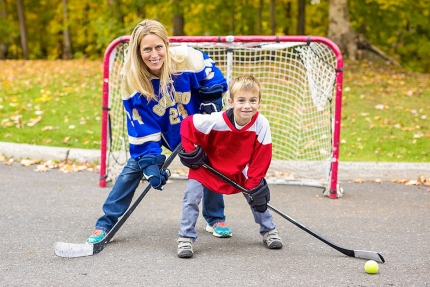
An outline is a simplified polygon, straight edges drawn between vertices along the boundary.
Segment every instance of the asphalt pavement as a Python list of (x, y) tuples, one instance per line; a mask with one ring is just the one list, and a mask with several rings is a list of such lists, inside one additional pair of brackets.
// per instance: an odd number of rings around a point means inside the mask
[[(276, 214), (272, 216), (285, 245), (282, 250), (269, 250), (264, 245), (245, 199), (240, 195), (225, 196), (227, 221), (233, 232), (233, 238), (219, 239), (204, 231), (205, 223), (201, 216), (197, 222), (198, 238), (194, 246), (195, 256), (189, 260), (176, 257), (176, 240), (179, 227), (182, 195), (187, 181), (171, 178), (163, 191), (150, 190), (137, 208), (102, 252), (92, 256), (77, 258), (61, 258), (54, 255), (54, 242), (83, 243), (92, 231), (95, 221), (101, 214), (101, 207), (110, 189), (98, 187), (98, 173), (89, 171), (65, 173), (56, 170), (34, 172), (35, 166), (25, 167), (16, 162), (9, 166), (0, 163), (0, 228), (0, 286), (430, 286), (430, 188), (425, 186), (410, 186), (386, 181), (354, 183), (340, 172), (340, 180), (345, 192), (343, 198), (331, 199), (322, 195), (321, 189), (301, 186), (271, 185), (271, 204), (295, 220), (339, 246), (352, 250), (365, 250), (379, 252), (386, 260), (376, 275), (366, 274), (363, 269), (366, 260), (346, 256)], [(146, 184), (142, 183), (136, 192), (141, 193)], [(373, 168), (373, 178), (381, 177)], [(354, 177), (360, 177), (360, 170), (356, 170)]]

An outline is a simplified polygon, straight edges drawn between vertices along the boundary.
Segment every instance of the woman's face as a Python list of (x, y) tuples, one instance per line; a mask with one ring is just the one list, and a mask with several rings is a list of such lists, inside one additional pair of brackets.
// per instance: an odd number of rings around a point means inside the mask
[(166, 54), (166, 47), (164, 42), (159, 36), (152, 34), (148, 34), (142, 38), (140, 45), (140, 52), (142, 59), (151, 72), (153, 74), (160, 78), (161, 75), (161, 68), (164, 62)]

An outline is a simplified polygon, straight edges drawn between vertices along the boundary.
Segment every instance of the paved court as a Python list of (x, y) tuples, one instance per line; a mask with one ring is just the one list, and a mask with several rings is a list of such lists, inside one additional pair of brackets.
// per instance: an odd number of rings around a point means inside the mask
[[(53, 246), (56, 241), (83, 243), (92, 230), (96, 220), (101, 214), (101, 206), (110, 188), (98, 188), (98, 174), (90, 172), (64, 174), (56, 170), (43, 173), (33, 171), (35, 167), (25, 167), (16, 163), (8, 167), (1, 163), (0, 168), (0, 217), (1, 223), (0, 286), (430, 286), (430, 194), (428, 186), (408, 186), (392, 183), (358, 183), (341, 182), (346, 192), (342, 198), (334, 200), (322, 196), (321, 189), (280, 185), (271, 185), (273, 206), (335, 243), (348, 249), (377, 251), (384, 256), (386, 263), (380, 265), (380, 274), (368, 276), (363, 269), (365, 260), (348, 257), (311, 236), (278, 215), (273, 215), (284, 244), (283, 250), (268, 250), (263, 243), (244, 198), (240, 195), (225, 196), (227, 221), (233, 232), (233, 238), (219, 239), (203, 231), (205, 223), (201, 217), (197, 224), (199, 238), (194, 246), (195, 256), (191, 259), (181, 259), (176, 256), (176, 241), (179, 224), (182, 193), (185, 186), (185, 180), (171, 180), (163, 191), (151, 190), (128, 220), (102, 252), (93, 256), (78, 258), (59, 258), (54, 255)], [(142, 183), (137, 192), (141, 192), (146, 184)]]

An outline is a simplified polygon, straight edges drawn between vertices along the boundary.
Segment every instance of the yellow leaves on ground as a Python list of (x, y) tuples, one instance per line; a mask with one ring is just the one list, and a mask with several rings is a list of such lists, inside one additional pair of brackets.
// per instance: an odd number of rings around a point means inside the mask
[[(64, 173), (76, 172), (87, 171), (97, 171), (100, 169), (100, 165), (95, 165), (85, 161), (77, 161), (67, 160), (59, 161), (49, 160), (43, 161), (45, 160), (29, 159), (22, 159), (18, 162), (23, 166), (30, 167), (36, 165), (34, 171), (39, 172), (47, 172), (53, 169), (57, 169)], [(4, 154), (0, 153), (0, 162), (2, 162), (6, 165), (10, 166), (15, 162), (15, 158), (7, 158)]]
[[(427, 177), (427, 178), (423, 175), (419, 175), (417, 179), (416, 180), (406, 179), (395, 179), (390, 181), (390, 182), (402, 184), (410, 186), (421, 186), (419, 185), (426, 186), (430, 186), (430, 177)], [(366, 182), (366, 180), (365, 180), (361, 178), (357, 178), (351, 181), (354, 183), (356, 183), (360, 184)], [(373, 180), (367, 180), (368, 183), (369, 182), (373, 182), (382, 184), (384, 182), (380, 179), (377, 179)]]
[[(99, 147), (99, 135), (101, 115), (102, 75), (103, 68), (102, 61), (75, 60), (69, 61), (33, 60), (29, 61), (17, 60), (0, 61), (2, 71), (0, 75), (0, 137), (12, 142), (44, 145), (95, 148)], [(84, 128), (92, 133), (85, 133), (80, 130)]]

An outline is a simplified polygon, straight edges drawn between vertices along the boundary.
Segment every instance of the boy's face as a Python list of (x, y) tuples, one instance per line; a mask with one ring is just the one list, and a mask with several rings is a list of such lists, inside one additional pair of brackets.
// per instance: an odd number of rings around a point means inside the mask
[(233, 101), (230, 97), (228, 101), (230, 105), (233, 109), (235, 121), (241, 126), (248, 124), (251, 120), (251, 119), (256, 113), (261, 102), (259, 98), (258, 94), (254, 94), (252, 91), (242, 90), (235, 93)]

